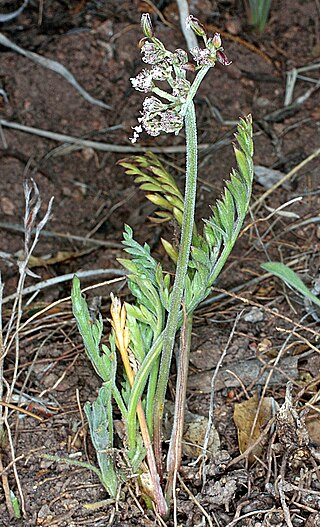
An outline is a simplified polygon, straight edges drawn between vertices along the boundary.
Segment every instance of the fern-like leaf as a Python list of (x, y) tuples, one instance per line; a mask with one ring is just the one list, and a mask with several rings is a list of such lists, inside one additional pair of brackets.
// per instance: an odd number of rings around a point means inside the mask
[[(205, 223), (203, 231), (202, 247), (197, 250), (193, 250), (191, 254), (192, 264), (197, 270), (192, 282), (193, 293), (190, 308), (192, 309), (208, 295), (209, 289), (221, 271), (233, 247), (240, 232), (250, 201), (253, 177), (253, 158), (252, 119), (250, 114), (247, 118), (241, 119), (236, 135), (238, 146), (233, 146), (238, 166), (238, 170), (233, 169), (230, 175), (230, 179), (226, 184), (223, 196), (212, 209), (213, 214)], [(205, 285), (199, 289), (201, 283)]]
[[(143, 156), (133, 156), (117, 162), (126, 169), (127, 174), (135, 176), (135, 181), (145, 193), (147, 199), (153, 203), (160, 210), (156, 210), (153, 216), (149, 217), (152, 222), (160, 224), (175, 219), (180, 227), (182, 224), (184, 205), (184, 199), (173, 177), (165, 168), (157, 156), (153, 152), (148, 152)], [(176, 263), (177, 255), (177, 250), (165, 239), (162, 243), (165, 250), (174, 263)], [(194, 229), (192, 242), (194, 246), (198, 246), (199, 242), (199, 236), (197, 232), (195, 224)]]
[(124, 267), (134, 274), (142, 278), (147, 278), (154, 284), (156, 284), (156, 272), (158, 264), (156, 260), (150, 255), (150, 248), (148, 244), (141, 245), (133, 239), (133, 230), (127, 225), (124, 226), (123, 240), (124, 250), (131, 256), (131, 260), (122, 259), (118, 259)]
[(157, 156), (151, 152), (147, 152), (144, 156), (133, 156), (119, 161), (118, 163), (126, 169), (126, 173), (135, 176), (135, 182), (139, 184), (142, 190), (152, 192), (145, 195), (149, 200), (160, 208), (169, 212), (164, 217), (155, 212), (156, 217), (150, 217), (151, 221), (161, 222), (168, 221), (174, 216), (174, 209), (176, 208), (183, 211), (183, 197), (173, 177), (165, 168)]

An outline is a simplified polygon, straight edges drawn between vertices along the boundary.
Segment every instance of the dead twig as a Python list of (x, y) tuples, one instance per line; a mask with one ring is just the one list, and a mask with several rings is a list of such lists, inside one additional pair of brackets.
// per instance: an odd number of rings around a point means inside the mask
[(8, 408), (12, 409), (18, 412), (22, 413), (39, 421), (43, 423), (44, 419), (33, 413), (27, 410), (10, 403), (0, 400), (0, 406), (4, 406)]
[(4, 14), (0, 14), (0, 23), (6, 23), (16, 18), (22, 13), (24, 9), (27, 5), (29, 0), (24, 0), (23, 4), (16, 10), (9, 13)]
[(301, 162), (297, 165), (287, 174), (277, 182), (270, 188), (263, 193), (251, 206), (252, 211), (256, 209), (262, 202), (280, 186), (286, 181), (288, 180), (300, 170), (314, 159), (320, 155), (320, 147), (311, 154)]
[[(196, 505), (207, 520), (209, 527), (213, 527), (212, 519), (193, 494), (185, 484), (182, 479), (178, 472), (177, 475), (180, 483), (182, 487), (191, 499)], [(218, 526), (220, 524), (216, 522)]]
[(253, 511), (251, 511), (235, 519), (228, 523), (225, 527), (233, 527), (237, 523), (242, 520), (249, 517), (256, 515), (265, 513), (269, 513), (273, 511), (275, 509), (273, 508), (269, 509), (261, 509)]
[[(29, 287), (25, 288), (21, 291), (22, 296), (48, 288), (64, 282), (71, 281), (73, 278), (75, 273), (69, 273), (67, 274), (51, 278)], [(84, 278), (88, 278), (96, 276), (111, 275), (120, 275), (120, 278), (115, 280), (117, 281), (126, 280), (126, 270), (108, 268), (106, 269), (98, 269), (94, 270), (82, 271), (77, 272), (78, 279)], [(13, 300), (17, 297), (17, 293), (8, 296), (3, 299), (3, 304), (7, 303)]]
[(208, 422), (207, 429), (205, 435), (203, 446), (203, 450), (202, 477), (202, 487), (204, 487), (206, 482), (206, 467), (205, 460), (209, 441), (211, 429), (213, 421), (214, 404), (215, 388), (215, 382), (220, 368), (222, 364), (229, 349), (231, 343), (238, 323), (242, 315), (243, 309), (237, 316), (235, 320), (229, 336), (225, 347), (220, 357), (212, 376), (211, 382), (210, 401), (209, 405)]
[(277, 484), (280, 500), (284, 515), (286, 523), (288, 527), (293, 527), (293, 525), (290, 516), (290, 511), (288, 506), (286, 502), (286, 499), (284, 491), (284, 483), (281, 476), (280, 475)]
[(242, 460), (247, 458), (247, 457), (257, 446), (265, 437), (269, 432), (275, 421), (275, 417), (270, 420), (261, 434), (258, 439), (247, 448), (246, 451), (241, 454), (232, 460), (228, 463), (228, 468), (238, 463)]
[(317, 337), (320, 337), (320, 332), (308, 327), (303, 325), (298, 322), (294, 322), (291, 318), (276, 312), (273, 310), (256, 302), (253, 301), (235, 294), (230, 291), (227, 291), (223, 289), (217, 288), (212, 288), (213, 290), (231, 297), (241, 301), (246, 304), (255, 306), (261, 309), (275, 317), (284, 320), (289, 323), (303, 330), (312, 334)]
[[(82, 139), (67, 135), (27, 126), (2, 119), (0, 119), (0, 126), (17, 130), (23, 132), (54, 140), (59, 142), (75, 144), (83, 148), (90, 148), (101, 151), (119, 153), (135, 153), (151, 151), (155, 153), (185, 153), (186, 149), (185, 145), (169, 146), (159, 147), (141, 146), (117, 145)], [(231, 143), (231, 139), (221, 139), (214, 144), (210, 143), (199, 144), (198, 146), (199, 150), (205, 150), (210, 148), (210, 151), (217, 150)]]
[[(41, 236), (48, 237), (58, 238), (76, 241), (86, 244), (112, 248), (123, 248), (122, 244), (118, 242), (103, 240), (94, 239), (87, 237), (74, 235), (67, 233), (63, 233), (54, 231), (50, 231), (43, 229), (41, 232)], [(23, 228), (21, 225), (8, 223), (4, 222), (0, 222), (0, 228), (1, 228), (15, 232), (23, 232)], [(32, 230), (32, 234), (34, 234), (35, 230)]]

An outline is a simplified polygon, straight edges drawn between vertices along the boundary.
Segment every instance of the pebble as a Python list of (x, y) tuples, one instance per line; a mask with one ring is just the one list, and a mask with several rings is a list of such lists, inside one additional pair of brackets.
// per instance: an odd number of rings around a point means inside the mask
[(264, 311), (256, 307), (253, 307), (250, 311), (245, 314), (243, 318), (245, 322), (256, 323), (261, 322), (264, 318)]

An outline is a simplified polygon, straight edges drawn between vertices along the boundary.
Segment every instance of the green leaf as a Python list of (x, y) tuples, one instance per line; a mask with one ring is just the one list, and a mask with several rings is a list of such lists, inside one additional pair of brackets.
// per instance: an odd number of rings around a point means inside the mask
[(101, 473), (101, 478), (105, 487), (113, 498), (116, 496), (119, 482), (113, 463), (112, 454), (113, 456), (113, 429), (112, 406), (111, 402), (112, 388), (111, 383), (105, 383), (100, 389), (97, 399), (90, 405), (90, 403), (85, 403), (84, 410), (88, 420), (92, 442), (97, 454), (97, 458)]
[(15, 518), (18, 519), (22, 518), (21, 517), (21, 514), (20, 505), (18, 500), (15, 494), (11, 489), (10, 491), (10, 499), (13, 509)]
[(162, 238), (161, 237), (161, 242), (164, 248), (164, 249), (173, 262), (176, 264), (178, 259), (178, 251), (174, 248), (172, 244), (166, 240)]
[(84, 297), (81, 292), (80, 285), (80, 281), (77, 276), (74, 276), (73, 281), (71, 299), (72, 297), (72, 308), (74, 316), (76, 320), (79, 331), (82, 337), (86, 352), (91, 362), (97, 373), (104, 381), (108, 381), (110, 376), (110, 365), (104, 356), (103, 358), (100, 352), (100, 343), (103, 325), (101, 314), (94, 323), (91, 319), (87, 304)]
[(192, 254), (192, 259), (196, 264), (198, 263), (207, 268), (207, 269), (211, 269), (210, 260), (207, 253), (204, 250), (194, 247), (191, 248)]
[(209, 270), (202, 254), (198, 252), (194, 253), (193, 263), (197, 268), (192, 281), (191, 305), (186, 304), (191, 312), (208, 295), (210, 287), (214, 282), (223, 268), (240, 232), (250, 201), (253, 177), (253, 153), (252, 120), (250, 115), (241, 120), (235, 135), (239, 146), (234, 148), (238, 166), (238, 170), (232, 170), (223, 195), (212, 208), (212, 216), (204, 221), (203, 238), (198, 244), (199, 248), (207, 254), (210, 263)]
[(268, 262), (261, 265), (262, 269), (272, 273), (307, 298), (318, 306), (320, 306), (320, 299), (310, 291), (297, 274), (290, 268), (280, 262)]

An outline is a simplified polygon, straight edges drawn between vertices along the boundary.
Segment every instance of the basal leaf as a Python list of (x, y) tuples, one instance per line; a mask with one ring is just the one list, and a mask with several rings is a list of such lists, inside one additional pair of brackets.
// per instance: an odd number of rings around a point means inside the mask
[(284, 264), (280, 262), (268, 262), (260, 266), (266, 271), (270, 272), (285, 282), (291, 287), (299, 292), (304, 296), (314, 303), (318, 306), (320, 306), (320, 299), (310, 291), (300, 278), (292, 269), (288, 267)]

